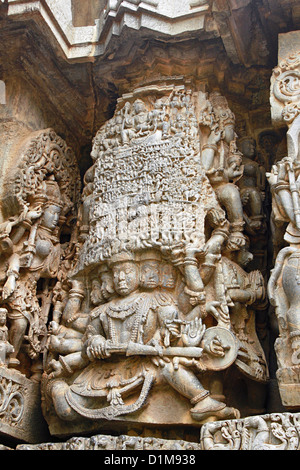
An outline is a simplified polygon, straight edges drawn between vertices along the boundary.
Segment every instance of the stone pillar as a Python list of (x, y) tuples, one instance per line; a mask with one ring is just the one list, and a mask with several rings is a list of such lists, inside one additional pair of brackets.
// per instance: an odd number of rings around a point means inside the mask
[(284, 226), (285, 230), (282, 242), (282, 248), (278, 253), (268, 286), (270, 300), (275, 309), (276, 316), (278, 321), (279, 336), (275, 343), (278, 367), (277, 376), (281, 398), (283, 405), (290, 409), (300, 409), (300, 281), (299, 275), (300, 259), (300, 200), (299, 195), (300, 171), (300, 150), (299, 146), (300, 124), (300, 89), (299, 85), (300, 67), (300, 30), (279, 35), (279, 42), (278, 65), (273, 71), (271, 82), (271, 94), (270, 99), (273, 122), (275, 126), (286, 125), (287, 129), (287, 154), (275, 164), (267, 175), (272, 194), (272, 219), (275, 232)]

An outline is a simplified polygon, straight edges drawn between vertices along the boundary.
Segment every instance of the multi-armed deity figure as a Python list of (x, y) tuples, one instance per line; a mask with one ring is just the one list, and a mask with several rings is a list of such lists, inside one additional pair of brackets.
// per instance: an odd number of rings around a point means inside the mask
[(67, 289), (63, 302), (56, 294), (44, 358), (43, 397), (44, 414), (52, 430), (66, 430), (67, 422), (72, 422), (72, 428), (83, 432), (102, 420), (164, 425), (199, 425), (207, 420), (239, 417), (239, 410), (213, 391), (212, 382), (222, 384), (222, 372), (234, 365), (251, 380), (265, 382), (268, 376), (265, 358), (255, 332), (255, 307), (266, 298), (260, 272), (246, 273), (240, 262), (241, 257), (249, 259), (244, 232), (243, 208), (237, 182), (243, 175), (242, 156), (235, 144), (234, 118), (225, 99), (215, 92), (208, 99), (176, 79), (174, 83), (153, 84), (136, 90), (119, 99), (114, 117), (99, 130), (94, 140), (92, 156), (94, 162), (85, 179), (86, 185), (80, 217), (76, 264), (69, 274), (71, 289)]

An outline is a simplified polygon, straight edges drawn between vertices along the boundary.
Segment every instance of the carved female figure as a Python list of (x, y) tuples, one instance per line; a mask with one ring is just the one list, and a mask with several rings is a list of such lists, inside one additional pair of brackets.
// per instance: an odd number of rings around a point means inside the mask
[[(3, 287), (2, 300), (8, 307), (8, 317), (10, 325), (9, 332), (10, 341), (14, 348), (14, 352), (10, 356), (9, 364), (12, 368), (20, 363), (17, 357), (26, 334), (30, 345), (29, 355), (33, 358), (37, 357), (41, 349), (40, 339), (46, 332), (46, 325), (50, 304), (51, 294), (46, 290), (49, 285), (49, 280), (57, 276), (61, 258), (61, 247), (58, 235), (58, 226), (62, 207), (62, 203), (58, 184), (52, 179), (43, 182), (37, 193), (33, 204), (38, 206), (41, 210), (41, 217), (32, 225), (27, 241), (21, 239), (20, 243), (14, 247), (14, 251), (9, 260), (6, 282)], [(41, 279), (45, 280), (44, 284), (43, 295), (39, 303), (37, 296), (37, 284)]]
[(265, 186), (265, 175), (263, 170), (259, 164), (255, 161), (256, 149), (256, 143), (254, 139), (248, 136), (239, 140), (239, 147), (243, 155), (243, 165), (244, 169), (243, 176), (238, 182), (241, 192), (241, 197), (244, 208), (246, 219), (246, 224), (251, 234), (256, 232), (262, 230), (264, 217), (262, 204)]
[[(245, 244), (245, 237), (243, 233), (244, 222), (243, 217), (243, 209), (239, 189), (235, 182), (243, 175), (243, 168), (241, 160), (235, 147), (235, 140), (236, 136), (234, 130), (235, 117), (228, 107), (226, 99), (216, 92), (210, 95), (209, 100), (211, 101), (213, 112), (213, 121), (207, 141), (202, 147), (202, 153), (201, 158), (202, 164), (221, 205), (225, 208), (231, 228), (231, 234), (227, 245), (232, 249), (238, 249)], [(206, 120), (202, 123), (206, 124)]]

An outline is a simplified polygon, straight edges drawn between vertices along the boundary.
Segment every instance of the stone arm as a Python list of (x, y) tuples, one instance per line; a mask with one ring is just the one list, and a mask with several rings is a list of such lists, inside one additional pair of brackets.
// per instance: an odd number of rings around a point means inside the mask
[(208, 140), (206, 144), (202, 147), (202, 151), (201, 160), (203, 166), (206, 171), (211, 170), (216, 152), (217, 152), (217, 144), (221, 138), (221, 132), (213, 130), (212, 130), (208, 138)]
[(282, 217), (283, 220), (292, 222), (294, 225), (296, 222), (295, 211), (290, 184), (289, 185), (288, 178), (286, 167), (286, 162), (283, 161), (278, 164), (273, 166), (271, 172), (265, 174), (271, 187), (272, 192), (278, 211)]
[(249, 273), (248, 276), (249, 284), (244, 288), (237, 289), (233, 288), (228, 289), (228, 293), (232, 301), (242, 303), (247, 305), (251, 305), (257, 301), (264, 299), (266, 294), (264, 282), (262, 275), (258, 270), (256, 270)]
[(180, 336), (179, 313), (175, 305), (168, 305), (166, 306), (161, 306), (157, 307), (157, 327), (152, 339), (149, 343), (156, 347), (162, 346), (167, 347), (175, 340)]
[(78, 281), (72, 281), (72, 287), (69, 293), (69, 297), (66, 304), (62, 314), (61, 324), (69, 327), (76, 322), (78, 328), (83, 321), (82, 327), (85, 331), (86, 323), (86, 318), (85, 314), (82, 318), (82, 322), (80, 322), (82, 301), (84, 297), (84, 289), (82, 283)]
[(258, 175), (258, 187), (260, 190), (260, 191), (264, 192), (266, 188), (266, 173), (265, 169), (261, 166), (259, 166)]
[(252, 304), (256, 299), (256, 295), (252, 290), (251, 288), (247, 289), (228, 289), (228, 293), (231, 299), (234, 303), (237, 302), (245, 304)]
[(34, 210), (30, 210), (26, 207), (23, 211), (19, 216), (12, 217), (8, 220), (0, 224), (0, 247), (1, 251), (6, 252), (9, 256), (13, 251), (13, 247), (17, 245), (23, 237), (26, 231), (30, 230), (32, 226), (34, 220), (39, 218), (42, 214), (41, 208), (37, 208)]
[(16, 286), (16, 282), (19, 276), (20, 266), (20, 258), (18, 254), (14, 254), (10, 257), (9, 262), (9, 264), (8, 269), (6, 274), (7, 278), (3, 288), (2, 295), (2, 299), (5, 300), (9, 298), (13, 293), (15, 290)]
[(110, 353), (106, 350), (107, 342), (111, 342), (106, 337), (102, 323), (100, 317), (100, 311), (98, 314), (98, 308), (94, 313), (94, 315), (92, 311), (83, 339), (84, 345), (84, 349), (86, 353), (90, 360), (98, 359), (102, 359), (110, 356)]

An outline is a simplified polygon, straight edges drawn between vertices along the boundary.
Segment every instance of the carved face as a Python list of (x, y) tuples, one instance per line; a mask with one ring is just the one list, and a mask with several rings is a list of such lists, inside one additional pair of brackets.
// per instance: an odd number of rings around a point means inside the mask
[(138, 269), (134, 262), (129, 261), (124, 262), (115, 264), (112, 269), (113, 273), (113, 280), (115, 291), (120, 295), (124, 296), (128, 295), (133, 292), (137, 289), (139, 285), (139, 280)]
[(61, 211), (61, 208), (58, 206), (53, 204), (48, 206), (47, 206), (42, 217), (42, 225), (47, 228), (51, 230), (54, 230), (58, 224), (59, 219)]
[(138, 114), (146, 111), (146, 108), (144, 104), (141, 100), (136, 100), (134, 104), (134, 110), (136, 114)]
[(49, 325), (49, 332), (52, 334), (57, 335), (59, 331), (59, 324), (55, 321), (51, 321)]
[(100, 277), (101, 283), (101, 288), (100, 286), (101, 292), (101, 294), (104, 299), (107, 300), (111, 297), (114, 292), (114, 288), (113, 281), (111, 273), (105, 272), (106, 273), (102, 273)]
[(7, 310), (1, 308), (0, 311), (0, 324), (1, 326), (5, 325), (7, 316)]
[(255, 155), (256, 147), (255, 142), (251, 139), (247, 140), (245, 140), (242, 144), (242, 152), (244, 155), (245, 156), (249, 158), (253, 158)]
[(241, 266), (245, 266), (250, 263), (253, 259), (253, 254), (246, 249), (248, 248), (246, 248), (239, 250), (239, 252), (237, 254), (237, 261)]
[(93, 279), (92, 282), (92, 287), (90, 295), (91, 302), (95, 305), (97, 305), (103, 301), (101, 290), (101, 286), (99, 280), (97, 279)]
[(176, 279), (176, 271), (174, 267), (168, 264), (163, 267), (162, 276), (162, 287), (164, 288), (171, 289), (175, 287)]
[(149, 261), (144, 261), (142, 265), (141, 264), (140, 285), (141, 287), (147, 289), (154, 289), (159, 286), (160, 276), (160, 267), (158, 262), (153, 260), (147, 260)]

